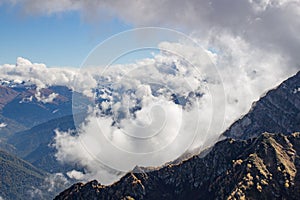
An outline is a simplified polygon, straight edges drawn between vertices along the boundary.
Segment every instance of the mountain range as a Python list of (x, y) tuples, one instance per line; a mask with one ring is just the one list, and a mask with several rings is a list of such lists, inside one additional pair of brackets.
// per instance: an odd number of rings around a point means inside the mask
[(153, 171), (148, 172), (147, 168), (137, 167), (134, 171), (127, 174), (114, 184), (107, 186), (102, 185), (95, 180), (87, 183), (77, 183), (61, 193), (55, 198), (56, 200), (79, 199), (174, 199), (288, 199), (300, 199), (300, 134), (295, 132), (300, 131), (300, 91), (300, 71), (296, 75), (285, 81), (276, 88), (268, 92), (257, 101), (253, 105), (249, 112), (226, 130), (222, 135), (228, 138), (219, 142), (209, 149), (184, 161), (174, 164), (168, 164)]
[[(250, 111), (235, 122), (221, 136), (226, 138), (198, 155), (164, 165), (149, 172), (146, 168), (138, 167), (132, 172), (127, 174), (117, 182), (109, 186), (102, 185), (95, 180), (87, 183), (76, 183), (64, 192), (65, 184), (57, 190), (62, 192), (55, 199), (175, 199), (189, 198), (194, 199), (260, 199), (269, 198), (280, 199), (284, 198), (295, 199), (299, 198), (299, 157), (300, 138), (299, 134), (300, 128), (300, 71), (294, 76), (288, 79), (277, 87), (263, 95), (258, 101), (254, 102)], [(58, 129), (64, 131), (75, 129), (74, 117), (72, 111), (72, 101), (73, 91), (64, 86), (52, 86), (42, 89), (27, 83), (0, 81), (0, 148), (5, 150), (0, 153), (1, 167), (1, 177), (0, 197), (7, 199), (22, 199), (32, 188), (41, 186), (48, 174), (62, 172), (64, 173), (73, 169), (81, 171), (80, 166), (60, 163), (55, 157), (56, 149), (52, 146), (55, 135), (54, 130)], [(78, 107), (82, 107), (84, 111), (90, 100), (80, 94), (75, 94), (81, 98)], [(78, 116), (82, 115), (84, 120), (85, 113), (74, 113)], [(50, 192), (43, 197), (51, 198)], [(75, 181), (70, 179), (69, 184)], [(179, 102), (177, 97), (173, 100)], [(20, 190), (20, 184), (24, 189)]]

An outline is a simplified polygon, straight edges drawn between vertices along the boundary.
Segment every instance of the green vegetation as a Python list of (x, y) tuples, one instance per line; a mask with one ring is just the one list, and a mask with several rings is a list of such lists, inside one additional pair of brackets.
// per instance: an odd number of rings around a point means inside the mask
[(42, 171), (37, 169), (33, 166), (27, 162), (5, 152), (0, 149), (0, 196), (6, 199), (32, 199), (31, 195), (33, 191), (43, 183), (46, 173)]

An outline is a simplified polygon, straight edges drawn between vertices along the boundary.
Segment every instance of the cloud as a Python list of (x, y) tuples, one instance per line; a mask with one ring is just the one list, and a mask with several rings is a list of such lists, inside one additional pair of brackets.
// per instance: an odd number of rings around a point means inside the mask
[(43, 184), (42, 189), (45, 190), (45, 189), (49, 192), (54, 194), (61, 190), (63, 189), (61, 188), (66, 188), (70, 183), (65, 176), (61, 173), (54, 173), (56, 174), (51, 174), (47, 177), (45, 178), (44, 185)]
[(0, 128), (4, 128), (8, 125), (6, 123), (0, 123)]
[(295, 72), (287, 67), (289, 62), (276, 52), (266, 52), (243, 39), (224, 32), (215, 35), (213, 39), (201, 44), (205, 51), (200, 48), (181, 41), (177, 43), (171, 42), (161, 42), (158, 47), (164, 50), (152, 58), (140, 60), (135, 63), (124, 65), (115, 65), (108, 68), (102, 75), (94, 79), (98, 81), (98, 93), (96, 93), (96, 102), (90, 110), (89, 115), (84, 124), (79, 124), (77, 131), (65, 132), (56, 131), (55, 145), (57, 149), (57, 159), (64, 162), (78, 163), (85, 168), (84, 173), (70, 171), (69, 175), (86, 180), (97, 178), (103, 184), (109, 184), (118, 179), (123, 173), (132, 169), (137, 165), (142, 166), (159, 166), (178, 157), (187, 150), (192, 150), (196, 148), (204, 149), (214, 144), (221, 133), (237, 119), (248, 111), (253, 101), (257, 100), (265, 91), (274, 87)]
[(47, 102), (53, 100), (58, 95), (52, 94), (46, 97), (40, 94), (40, 89), (54, 85), (63, 85), (68, 87), (72, 89), (76, 86), (77, 90), (87, 95), (91, 95), (91, 88), (96, 87), (96, 82), (92, 76), (87, 72), (78, 73), (79, 69), (62, 67), (56, 68), (50, 68), (46, 67), (46, 65), (38, 63), (32, 63), (28, 60), (19, 56), (15, 65), (7, 64), (0, 66), (0, 75), (1, 73), (0, 81), (9, 81), (18, 84), (22, 83), (29, 84), (33, 84), (37, 86), (37, 91), (34, 97), (38, 99), (36, 100)]
[(37, 187), (33, 187), (29, 190), (27, 192), (28, 196), (32, 199), (46, 199), (53, 198), (59, 193), (63, 191), (63, 190), (73, 184), (72, 183), (72, 182), (67, 179), (62, 173), (56, 173), (54, 174), (48, 174), (48, 175), (44, 180), (42, 184)]
[(12, 1), (10, 0), (11, 4), (18, 5), (22, 8), (25, 13), (34, 14), (49, 15), (59, 13), (75, 11), (81, 13), (84, 19), (101, 20), (117, 17), (127, 23), (131, 24), (136, 27), (147, 26), (159, 26), (182, 29), (188, 32), (195, 32), (196, 35), (206, 36), (210, 34), (211, 30), (220, 31), (226, 31), (235, 36), (241, 37), (248, 42), (266, 50), (278, 52), (290, 60), (290, 67), (299, 68), (298, 55), (300, 44), (300, 40), (298, 35), (300, 27), (299, 15), (300, 11), (300, 2), (296, 0), (244, 0), (240, 1), (232, 0), (226, 0), (222, 1), (216, 0), (205, 1), (193, 0), (189, 1), (173, 0), (167, 0), (162, 2), (158, 0), (146, 0), (142, 1), (128, 0), (106, 1), (92, 0), (88, 1), (78, 0), (49, 1), (43, 4), (38, 0), (28, 0), (24, 1), (16, 0)]
[(82, 172), (74, 170), (67, 172), (67, 176), (72, 179), (81, 180), (84, 178), (84, 174)]
[(38, 88), (37, 91), (35, 95), (35, 97), (37, 100), (38, 101), (44, 103), (49, 103), (53, 102), (53, 100), (60, 94), (54, 93), (52, 93), (46, 97), (47, 96), (42, 95), (40, 90)]

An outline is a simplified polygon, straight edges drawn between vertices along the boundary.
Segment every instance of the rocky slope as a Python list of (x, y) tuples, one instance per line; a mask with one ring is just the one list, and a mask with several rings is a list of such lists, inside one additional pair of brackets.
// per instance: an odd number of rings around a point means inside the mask
[(254, 103), (250, 111), (244, 116), (240, 119), (235, 122), (223, 135), (227, 137), (243, 139), (247, 139), (258, 135), (264, 132), (280, 133), (287, 134), (300, 130), (300, 71), (296, 75), (288, 79), (281, 84), (276, 88), (268, 92), (258, 101)]
[(56, 197), (55, 200), (78, 199), (182, 199), (289, 199), (300, 199), (300, 134), (296, 133), (288, 136), (277, 134), (274, 135), (266, 133), (254, 139), (250, 139), (246, 141), (230, 139), (227, 139), (216, 144), (212, 150), (204, 157), (195, 156), (177, 165), (169, 165), (157, 170), (146, 172), (141, 168), (139, 173), (127, 173), (121, 180), (110, 186), (103, 186), (95, 180), (85, 184), (79, 183), (74, 185)]

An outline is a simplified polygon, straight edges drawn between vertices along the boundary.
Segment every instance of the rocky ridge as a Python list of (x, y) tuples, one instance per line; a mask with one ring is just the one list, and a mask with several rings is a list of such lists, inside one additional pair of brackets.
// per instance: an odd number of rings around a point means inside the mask
[(229, 129), (223, 133), (224, 136), (239, 139), (246, 139), (257, 136), (266, 131), (268, 132), (277, 133), (289, 134), (300, 130), (300, 71), (296, 75), (288, 79), (281, 84), (276, 88), (267, 92), (261, 99), (254, 103), (250, 111), (244, 116), (231, 125)]
[(140, 173), (128, 173), (119, 181), (109, 186), (102, 185), (95, 180), (85, 184), (81, 183), (77, 183), (57, 196), (54, 200), (81, 199), (187, 199), (280, 199), (284, 198), (293, 199), (300, 199), (300, 135), (298, 132), (288, 136), (280, 134), (274, 134), (265, 133), (256, 138), (247, 140), (247, 141), (228, 139), (217, 143), (211, 151), (203, 158), (195, 156), (177, 165), (169, 165), (157, 170), (146, 172), (142, 167)]

